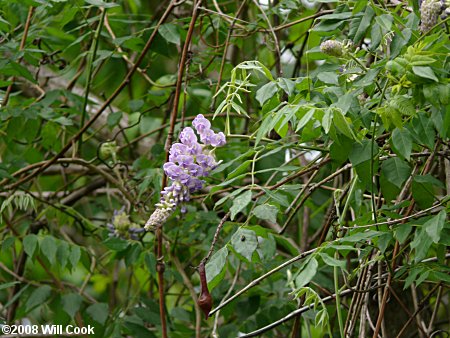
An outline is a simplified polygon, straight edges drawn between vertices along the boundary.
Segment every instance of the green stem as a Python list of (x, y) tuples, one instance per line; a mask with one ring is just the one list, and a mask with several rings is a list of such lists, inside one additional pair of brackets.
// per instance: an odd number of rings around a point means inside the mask
[[(334, 275), (334, 285), (336, 297), (336, 308), (339, 327), (341, 337), (344, 337), (344, 331), (343, 318), (340, 306), (341, 302), (340, 301), (339, 289), (338, 272), (338, 268), (336, 265), (333, 269)], [(339, 257), (338, 251), (336, 251), (334, 257), (336, 259), (340, 258)]]
[[(339, 269), (336, 265), (333, 269), (334, 279), (334, 285), (336, 297), (336, 308), (339, 327), (341, 337), (344, 337), (344, 331), (343, 316), (341, 310), (341, 306), (339, 284)], [(344, 207), (342, 211), (339, 216), (338, 222), (340, 227), (343, 224), (345, 216), (349, 208), (350, 204), (351, 198), (354, 192), (358, 178), (357, 174), (354, 171), (354, 174)], [(334, 256), (335, 259), (339, 260), (339, 254), (336, 249)], [(340, 235), (338, 229), (338, 238)]]
[[(377, 214), (375, 198), (374, 191), (374, 149), (376, 137), (376, 127), (378, 123), (378, 115), (375, 111), (375, 118), (372, 129), (371, 136), (372, 134), (371, 145), (371, 154), (370, 165), (371, 187), (371, 199), (373, 218), (374, 222), (377, 223)], [(385, 96), (385, 92), (389, 81), (386, 81), (386, 82), (382, 90), (380, 100), (378, 103), (378, 107), (380, 107), (382, 103)], [(378, 226), (377, 229), (378, 231)]]
[[(83, 126), (85, 122), (86, 118), (87, 109), (87, 105), (89, 97), (93, 71), (93, 64), (97, 54), (99, 37), (100, 37), (100, 33), (103, 27), (104, 20), (106, 15), (106, 9), (103, 9), (101, 14), (99, 23), (95, 32), (91, 47), (91, 54), (88, 63), (88, 70), (87, 79), (84, 98), (82, 114), (81, 119), (81, 126)], [(79, 142), (79, 149), (80, 157), (82, 150), (82, 145), (83, 141), (81, 136)]]
[(442, 20), (435, 25), (429, 30), (421, 35), (414, 43), (414, 45), (418, 44), (420, 42), (429, 34), (436, 28), (440, 26), (448, 21), (450, 21), (450, 16), (448, 16), (448, 17), (443, 20)]

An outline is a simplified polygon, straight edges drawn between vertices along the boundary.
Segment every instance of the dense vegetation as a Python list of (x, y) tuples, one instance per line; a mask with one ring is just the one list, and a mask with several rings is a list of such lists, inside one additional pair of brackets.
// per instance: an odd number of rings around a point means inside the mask
[(0, 5), (0, 102), (0, 324), (52, 324), (94, 326), (97, 337), (324, 337), (447, 337), (450, 331), (449, 276), (450, 115), (449, 2), (437, 0), (409, 1), (178, 0), (145, 1), (135, 0), (1, 0)]

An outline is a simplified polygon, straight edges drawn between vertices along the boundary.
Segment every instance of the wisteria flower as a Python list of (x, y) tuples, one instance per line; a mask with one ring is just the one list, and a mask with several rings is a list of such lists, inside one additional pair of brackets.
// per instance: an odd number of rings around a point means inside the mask
[[(213, 148), (223, 146), (226, 142), (225, 136), (223, 132), (216, 133), (212, 130), (210, 121), (200, 114), (194, 119), (192, 124), (196, 131), (190, 127), (183, 128), (179, 138), (182, 143), (174, 143), (169, 151), (169, 161), (164, 164), (163, 168), (166, 175), (171, 180), (171, 184), (161, 192), (161, 198), (160, 202), (156, 204), (156, 209), (150, 217), (145, 226), (146, 231), (153, 226), (159, 226), (165, 223), (170, 216), (175, 210), (178, 205), (181, 205), (181, 211), (186, 213), (185, 202), (189, 201), (192, 193), (201, 189), (205, 182), (199, 178), (208, 176), (211, 171), (217, 167), (219, 163), (216, 161)], [(202, 144), (198, 142), (198, 138), (195, 132), (199, 135)]]

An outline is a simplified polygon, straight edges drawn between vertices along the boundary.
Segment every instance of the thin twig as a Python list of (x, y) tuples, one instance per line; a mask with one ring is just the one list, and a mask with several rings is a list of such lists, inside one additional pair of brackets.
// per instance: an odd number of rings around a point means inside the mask
[(222, 228), (224, 224), (230, 215), (231, 213), (230, 211), (226, 213), (219, 223), (217, 227), (209, 250), (207, 254), (202, 260), (203, 263), (206, 264), (210, 258), (214, 250), (215, 245), (218, 239), (218, 237)]
[[(241, 263), (240, 261), (236, 270), (235, 275), (229, 288), (227, 292), (223, 298), (222, 299), (219, 305), (222, 305), (226, 299), (230, 296), (236, 284), (239, 277), (241, 267)], [(216, 312), (213, 328), (211, 335), (214, 338), (218, 338), (217, 331), (220, 310)]]
[(396, 338), (400, 338), (403, 334), (409, 325), (410, 323), (423, 308), (426, 302), (441, 285), (443, 283), (437, 283), (422, 300), (418, 306), (418, 307), (412, 315), (403, 326), (400, 331), (397, 335)]
[(308, 251), (302, 253), (298, 255), (283, 263), (271, 270), (259, 277), (255, 279), (250, 283), (227, 300), (212, 310), (211, 309), (210, 316), (216, 312), (231, 302), (251, 288), (259, 284), (263, 280), (274, 273), (295, 262), (302, 259), (318, 250), (318, 248), (315, 248)]
[(258, 1), (259, 0), (253, 0), (253, 1), (255, 5), (260, 11), (266, 22), (273, 37), (275, 46), (276, 56), (276, 69), (278, 77), (282, 76), (281, 61), (281, 56), (279, 43), (277, 35), (274, 30), (270, 21), (265, 12), (261, 7)]
[[(278, 326), (291, 319), (309, 310), (314, 307), (314, 303), (307, 305), (298, 309), (294, 311), (282, 318), (264, 327), (248, 333), (241, 334), (239, 337), (252, 337), (257, 336), (272, 329), (277, 326)], [(351, 289), (346, 289), (338, 294), (342, 297), (352, 293), (354, 291)], [(329, 296), (322, 299), (322, 303), (326, 303), (334, 299), (336, 295), (334, 294), (331, 296)]]

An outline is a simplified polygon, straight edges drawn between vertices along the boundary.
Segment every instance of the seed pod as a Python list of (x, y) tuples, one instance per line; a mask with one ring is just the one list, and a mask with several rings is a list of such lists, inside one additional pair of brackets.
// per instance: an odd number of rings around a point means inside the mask
[(209, 292), (207, 285), (205, 266), (204, 262), (201, 262), (199, 266), (199, 271), (201, 286), (201, 291), (197, 303), (204, 313), (205, 315), (205, 319), (207, 319), (211, 310), (212, 306), (212, 298)]

